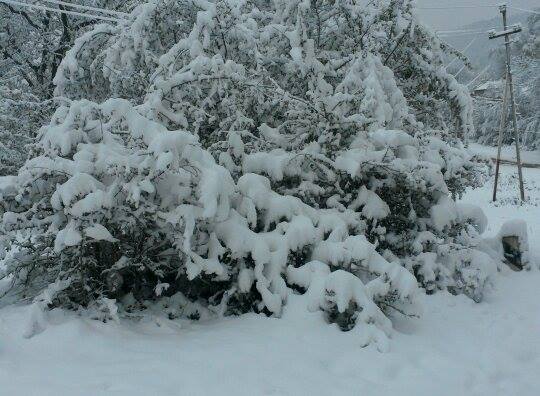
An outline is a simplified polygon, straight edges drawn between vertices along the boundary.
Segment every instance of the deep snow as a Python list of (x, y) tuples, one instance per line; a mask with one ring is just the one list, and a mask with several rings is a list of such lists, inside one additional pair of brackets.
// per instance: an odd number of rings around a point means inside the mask
[[(441, 293), (421, 298), (424, 310), (420, 319), (396, 318), (389, 352), (381, 353), (373, 346), (362, 348), (354, 332), (344, 333), (325, 323), (319, 313), (307, 313), (303, 297), (291, 297), (281, 320), (253, 314), (207, 322), (170, 321), (160, 318), (139, 323), (103, 323), (56, 311), (49, 314), (49, 325), (45, 331), (29, 339), (23, 337), (29, 318), (29, 307), (5, 307), (0, 310), (0, 394), (13, 396), (50, 395), (304, 395), (504, 395), (537, 396), (540, 392), (540, 270), (517, 273), (508, 270), (496, 275), (496, 284), (483, 303), (477, 304), (464, 297)], [(499, 203), (490, 203), (492, 180), (480, 189), (468, 192), (462, 200), (482, 206), (489, 220), (487, 236), (495, 235), (504, 221), (515, 218), (528, 221), (529, 241), (534, 263), (540, 256), (540, 169), (524, 169), (530, 203), (516, 205), (517, 192), (514, 168), (504, 165)]]

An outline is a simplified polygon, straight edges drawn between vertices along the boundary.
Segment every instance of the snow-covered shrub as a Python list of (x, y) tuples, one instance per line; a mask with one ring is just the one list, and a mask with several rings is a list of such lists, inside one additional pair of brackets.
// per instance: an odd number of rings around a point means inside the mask
[[(226, 168), (217, 164), (210, 153), (202, 148), (194, 135), (183, 131), (168, 131), (163, 126), (145, 118), (127, 100), (111, 99), (100, 105), (84, 100), (74, 102), (57, 110), (50, 125), (42, 130), (33, 158), (26, 163), (9, 189), (4, 185), (2, 233), (12, 236), (11, 251), (4, 260), (6, 274), (27, 285), (26, 293), (39, 293), (44, 285), (62, 283), (48, 303), (72, 307), (92, 305), (110, 298), (143, 301), (179, 293), (185, 301), (196, 301), (203, 307), (212, 307), (216, 310), (239, 312), (252, 309), (279, 315), (290, 290), (287, 285), (288, 265), (293, 267), (291, 257), (304, 251), (338, 268), (347, 268), (349, 299), (364, 298), (355, 307), (351, 325), (360, 320), (370, 324), (373, 314), (386, 324), (388, 320), (382, 310), (413, 302), (417, 283), (410, 273), (396, 263), (389, 263), (375, 252), (375, 248), (361, 236), (353, 236), (364, 224), (353, 211), (342, 212), (312, 208), (294, 196), (284, 196), (272, 191), (269, 179), (247, 172), (235, 182)], [(342, 312), (344, 302), (329, 310)], [(365, 304), (369, 304), (371, 314), (364, 313)], [(310, 287), (309, 281), (304, 278), (303, 285)], [(321, 301), (320, 309), (327, 309)]]
[[(477, 261), (472, 259), (481, 253), (474, 247), (480, 242), (480, 235), (485, 229), (486, 221), (480, 209), (474, 209), (455, 204), (451, 197), (460, 194), (466, 186), (474, 182), (474, 166), (465, 150), (452, 147), (435, 136), (423, 137), (413, 137), (402, 131), (379, 130), (361, 137), (362, 146), (352, 144), (350, 149), (339, 151), (338, 157), (333, 160), (305, 149), (300, 156), (295, 152), (276, 155), (257, 153), (245, 156), (244, 169), (266, 174), (273, 182), (277, 191), (298, 196), (304, 201), (320, 208), (333, 208), (339, 211), (355, 210), (366, 225), (363, 233), (389, 261), (399, 260), (415, 274), (421, 285), (431, 292), (439, 288), (447, 288), (456, 293), (465, 293), (479, 301), (484, 288), (496, 269), (489, 260)], [(322, 159), (325, 173), (301, 173), (303, 168), (309, 169), (304, 158), (312, 161), (309, 157)], [(463, 277), (464, 272), (475, 273), (476, 276)]]
[(60, 306), (89, 305), (101, 299), (115, 298), (129, 306), (159, 297), (200, 304), (202, 310), (233, 314), (253, 310), (279, 316), (292, 290), (308, 295), (311, 309), (324, 309), (327, 320), (346, 330), (360, 322), (388, 333), (388, 312), (410, 312), (418, 282), (430, 291), (443, 287), (478, 299), (493, 270), (492, 261), (481, 259), (475, 247), (483, 228), (481, 211), (460, 207), (451, 199), (476, 180), (470, 156), (454, 138), (467, 133), (471, 127), (470, 101), (464, 90), (442, 67), (440, 46), (433, 34), (418, 24), (410, 1), (389, 0), (360, 4), (354, 1), (160, 1), (141, 6), (133, 12), (131, 24), (112, 27), (101, 25), (78, 40), (61, 65), (56, 78), (57, 92), (73, 100), (56, 112), (50, 125), (42, 129), (34, 154), (4, 193), (2, 231), (10, 241), (5, 275), (37, 292), (48, 283), (69, 280), (53, 301)]

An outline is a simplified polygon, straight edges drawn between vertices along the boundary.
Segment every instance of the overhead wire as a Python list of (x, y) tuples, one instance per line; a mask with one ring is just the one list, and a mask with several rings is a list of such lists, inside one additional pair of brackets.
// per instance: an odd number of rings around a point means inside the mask
[(458, 9), (462, 9), (483, 8), (490, 8), (499, 7), (499, 5), (495, 4), (490, 4), (488, 5), (477, 5), (445, 6), (434, 6), (416, 7), (416, 9), (427, 10), (439, 10)]
[(92, 19), (102, 20), (114, 22), (122, 22), (123, 19), (87, 13), (83, 13), (55, 8), (45, 6), (41, 5), (33, 4), (12, 0), (0, 0), (0, 3), (3, 3), (11, 5), (24, 7), (34, 9), (36, 9), (65, 14), (84, 17)]
[[(468, 35), (486, 33), (488, 33), (492, 30), (475, 30), (457, 29), (452, 30), (439, 30), (435, 31), (438, 36), (443, 37), (447, 37), (464, 35)], [(463, 8), (486, 7), (492, 7), (487, 5), (485, 6), (459, 6), (437, 7), (432, 7), (428, 9), (448, 9)], [(509, 8), (525, 12), (528, 12), (536, 14), (540, 14), (540, 12), (532, 10), (526, 9), (510, 6), (507, 7)], [(428, 8), (418, 7), (420, 9), (426, 9)]]
[(467, 67), (467, 64), (464, 64), (454, 76), (456, 78), (460, 75), (463, 70)]
[(535, 14), (539, 14), (540, 16), (540, 11), (536, 11), (534, 10), (521, 8), (512, 6), (508, 6), (508, 8), (521, 11)]
[[(477, 40), (479, 34), (488, 33), (491, 31), (477, 30), (471, 30), (455, 29), (457, 30), (436, 31), (437, 35), (444, 37), (475, 34), (476, 35), (466, 47), (461, 51), (464, 52)], [(502, 4), (490, 4), (486, 5), (480, 5), (444, 6), (422, 7), (417, 7), (417, 9), (424, 10), (443, 10), (460, 9), (483, 8), (499, 8)], [(488, 65), (466, 85), (469, 86), (479, 79), (492, 65)], [(531, 10), (513, 6), (507, 6), (507, 8), (540, 15), (540, 11)], [(466, 65), (463, 65), (455, 75), (456, 77), (465, 69)], [(454, 58), (446, 67), (447, 68), (453, 64), (458, 58)]]
[(474, 82), (488, 70), (491, 66), (491, 64), (488, 64), (481, 72), (468, 83), (466, 85), (467, 87), (471, 85)]
[[(463, 9), (486, 8), (498, 8), (506, 4), (488, 4), (482, 5), (476, 4), (478, 5), (464, 5), (442, 6), (424, 6), (416, 7), (416, 9), (423, 10), (442, 10)], [(540, 14), (540, 11), (513, 6), (511, 5), (506, 5), (507, 8), (530, 13), (536, 14)]]
[(104, 8), (94, 7), (82, 5), (75, 3), (67, 2), (59, 0), (40, 0), (40, 1), (54, 4), (61, 5), (72, 8), (99, 12), (109, 14), (116, 15), (120, 17), (125, 17), (129, 14), (122, 12), (108, 9)]
[(439, 34), (460, 33), (480, 33), (485, 32), (484, 30), (480, 30), (462, 29), (455, 29), (453, 30), (439, 30), (435, 31)]
[(440, 33), (436, 31), (437, 36), (442, 37), (450, 37), (463, 36), (476, 35), (485, 34), (491, 32), (488, 30), (481, 30), (477, 31), (465, 31), (459, 32), (461, 31), (454, 32), (450, 32)]
[[(465, 48), (463, 48), (460, 52), (463, 54), (469, 49), (474, 42), (478, 39), (478, 35), (477, 35), (467, 44)], [(448, 69), (456, 60), (460, 59), (460, 58), (456, 56), (449, 64), (445, 66), (445, 69)]]
[(465, 48), (462, 48), (464, 49), (460, 51), (463, 53), (466, 52), (478, 38), (478, 36), (475, 37), (467, 44)]
[[(465, 5), (443, 6), (436, 6), (416, 7), (417, 9), (422, 10), (444, 10), (461, 9), (484, 8), (491, 8), (500, 7), (504, 4), (487, 4), (485, 5)], [(455, 30), (450, 30), (436, 31), (437, 35), (443, 37), (465, 35), (484, 33), (489, 33), (489, 31), (479, 30), (469, 30), (457, 29)], [(540, 11), (511, 6), (507, 6), (507, 8), (535, 14), (540, 14)]]

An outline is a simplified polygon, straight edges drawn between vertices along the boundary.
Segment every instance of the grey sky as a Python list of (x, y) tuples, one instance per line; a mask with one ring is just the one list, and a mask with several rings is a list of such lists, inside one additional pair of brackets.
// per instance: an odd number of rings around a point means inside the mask
[[(454, 29), (474, 22), (480, 20), (490, 19), (499, 15), (498, 9), (495, 7), (491, 8), (475, 8), (444, 10), (419, 10), (420, 17), (428, 24), (439, 30), (442, 29)], [(457, 6), (486, 5), (499, 4), (505, 2), (510, 6), (529, 9), (540, 7), (540, 0), (468, 0), (417, 0), (418, 7)], [(509, 12), (520, 12), (510, 9)]]

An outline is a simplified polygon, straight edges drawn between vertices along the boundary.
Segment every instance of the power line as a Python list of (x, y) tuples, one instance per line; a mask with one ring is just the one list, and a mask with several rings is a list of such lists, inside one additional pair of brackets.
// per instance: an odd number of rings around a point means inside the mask
[(467, 67), (467, 64), (464, 64), (454, 76), (456, 78), (460, 75), (463, 70)]
[(439, 34), (437, 31), (436, 34), (440, 37), (451, 37), (460, 36), (475, 35), (479, 35), (489, 33), (489, 31), (466, 31), (464, 32), (454, 32), (445, 33)]
[(480, 30), (462, 29), (456, 29), (452, 30), (437, 30), (436, 32), (440, 34), (455, 33), (485, 33), (485, 31), (484, 30)]
[(95, 15), (86, 13), (81, 13), (73, 11), (63, 10), (56, 8), (46, 7), (48, 6), (37, 5), (11, 0), (0, 0), (0, 3), (4, 3), (6, 4), (24, 7), (54, 12), (62, 14), (66, 14), (70, 15), (86, 17), (86, 18), (102, 20), (116, 22), (121, 22), (121, 19), (104, 16)]
[(488, 64), (482, 71), (467, 84), (466, 85), (467, 87), (471, 85), (473, 83), (487, 71), (491, 66), (491, 64)]
[(87, 6), (58, 0), (41, 0), (41, 1), (54, 4), (66, 6), (68, 7), (81, 9), (86, 10), (99, 12), (116, 15), (120, 17), (124, 17), (128, 16), (128, 14), (123, 12), (101, 8)]
[(457, 9), (461, 9), (482, 8), (488, 8), (499, 7), (499, 5), (492, 4), (490, 5), (473, 5), (453, 6), (443, 6), (423, 7), (416, 7), (416, 9), (425, 10), (442, 10)]
[[(478, 35), (477, 35), (470, 41), (464, 49), (460, 51), (463, 54), (467, 51), (474, 42), (478, 39)], [(460, 59), (460, 58), (456, 56), (449, 64), (445, 66), (445, 69), (448, 69), (456, 60)]]
[(460, 52), (464, 53), (471, 47), (473, 43), (477, 40), (478, 36), (477, 36), (475, 37), (471, 40), (471, 42)]
[[(434, 6), (420, 7), (416, 7), (416, 9), (423, 10), (444, 10), (463, 9), (486, 8), (496, 8), (500, 7), (500, 4), (489, 4), (485, 5), (468, 5), (446, 6)], [(511, 6), (506, 6), (508, 8), (520, 11), (525, 12), (536, 14), (540, 14), (540, 11), (538, 11)]]
[(535, 14), (540, 14), (540, 11), (535, 11), (533, 10), (520, 8), (512, 6), (508, 6), (508, 8), (521, 11)]
[(454, 34), (438, 35), (439, 38), (443, 38), (458, 37), (464, 36), (479, 35), (486, 33), (487, 32), (479, 32), (477, 33), (468, 33)]
[(468, 30), (459, 29), (455, 30), (440, 30), (435, 32), (439, 35), (459, 34), (473, 34), (486, 33), (489, 31), (483, 30)]
[[(416, 7), (417, 9), (422, 10), (447, 10), (462, 9), (485, 8), (499, 8), (503, 6), (511, 9), (518, 10), (523, 12), (527, 12), (540, 15), (540, 11), (531, 10), (512, 6), (508, 6), (499, 4), (488, 4), (484, 5), (466, 5), (444, 6), (438, 6)], [(476, 34), (485, 33), (489, 33), (489, 31), (471, 30), (447, 30), (443, 31), (436, 31), (436, 34), (442, 37), (454, 36)]]

